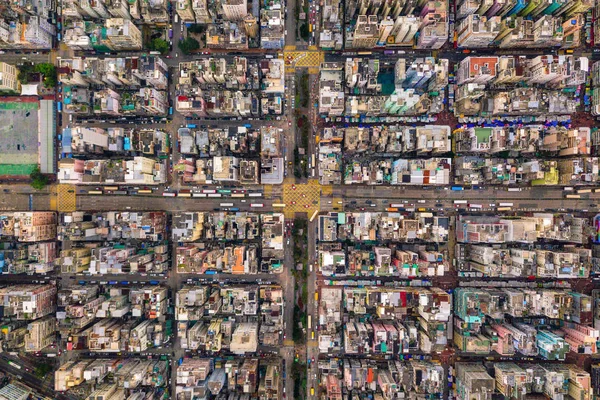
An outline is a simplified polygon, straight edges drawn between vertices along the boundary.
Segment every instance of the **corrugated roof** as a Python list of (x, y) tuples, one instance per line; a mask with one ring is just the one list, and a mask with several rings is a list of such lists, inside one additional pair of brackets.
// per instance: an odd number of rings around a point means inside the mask
[(54, 159), (55, 149), (55, 121), (54, 100), (41, 100), (40, 103), (39, 139), (40, 145), (39, 149), (40, 169), (42, 173), (54, 174), (56, 172)]

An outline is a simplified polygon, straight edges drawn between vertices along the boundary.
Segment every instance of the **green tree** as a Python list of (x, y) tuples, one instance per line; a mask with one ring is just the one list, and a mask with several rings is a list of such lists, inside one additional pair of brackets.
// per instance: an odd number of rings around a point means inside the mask
[(24, 63), (26, 64), (23, 64), (18, 67), (19, 71), (17, 77), (17, 78), (21, 84), (26, 84), (28, 83), (30, 78), (30, 74), (34, 72), (34, 69), (33, 64), (29, 63)]
[(185, 54), (188, 54), (200, 48), (200, 43), (195, 39), (191, 37), (187, 37), (187, 38), (179, 42), (178, 45), (179, 49)]
[(52, 371), (52, 367), (49, 364), (43, 363), (39, 364), (38, 363), (34, 371), (35, 376), (41, 379), (45, 377), (48, 373)]
[(47, 176), (42, 174), (38, 166), (31, 172), (30, 177), (31, 181), (32, 179), (31, 186), (34, 188), (38, 190), (42, 190), (49, 182), (49, 181)]
[(167, 41), (160, 38), (156, 38), (151, 41), (149, 45), (149, 49), (152, 51), (157, 51), (163, 54), (167, 53), (169, 49), (169, 44)]
[(42, 63), (35, 66), (35, 71), (43, 75), (44, 79), (43, 80), (44, 87), (49, 88), (53, 88), (57, 86), (57, 72), (56, 68), (53, 64), (49, 63)]
[(206, 30), (206, 26), (205, 25), (197, 24), (191, 24), (187, 29), (188, 32), (191, 33), (201, 34), (205, 33)]
[(301, 25), (300, 30), (300, 35), (303, 40), (308, 41), (309, 37), (309, 33), (308, 25), (305, 23)]

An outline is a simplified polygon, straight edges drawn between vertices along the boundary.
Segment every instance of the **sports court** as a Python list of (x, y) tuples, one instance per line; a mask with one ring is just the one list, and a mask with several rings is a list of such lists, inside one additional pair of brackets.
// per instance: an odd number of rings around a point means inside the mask
[(39, 164), (38, 153), (39, 148), (38, 144), (39, 140), (39, 104), (37, 101), (31, 102), (9, 101), (0, 101), (0, 175), (28, 175)]

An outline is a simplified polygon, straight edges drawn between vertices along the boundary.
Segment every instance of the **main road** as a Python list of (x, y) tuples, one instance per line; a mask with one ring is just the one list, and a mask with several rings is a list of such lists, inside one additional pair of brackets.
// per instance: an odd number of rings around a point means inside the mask
[[(512, 210), (517, 211), (548, 210), (560, 211), (565, 210), (574, 210), (596, 212), (600, 203), (600, 193), (583, 194), (580, 199), (567, 199), (561, 187), (544, 187), (524, 188), (520, 191), (508, 191), (503, 187), (474, 190), (453, 191), (446, 187), (428, 187), (426, 191), (421, 187), (391, 186), (363, 186), (337, 185), (332, 187), (332, 195), (321, 197), (321, 211), (360, 211), (362, 207), (367, 211), (381, 211), (389, 206), (389, 203), (396, 203), (405, 201), (415, 207), (428, 209), (453, 208), (455, 200), (465, 200), (469, 203), (481, 204), (483, 208), (495, 208), (501, 202), (513, 202)], [(84, 211), (130, 210), (145, 211), (151, 210), (178, 211), (212, 211), (216, 209), (227, 212), (228, 208), (219, 207), (221, 203), (232, 203), (242, 211), (273, 212), (273, 201), (269, 198), (248, 198), (244, 199), (227, 197), (215, 198), (162, 197), (162, 191), (157, 190), (155, 195), (119, 195), (109, 194), (95, 195), (77, 194), (77, 210)], [(50, 210), (50, 201), (53, 195), (46, 191), (30, 193), (0, 193), (0, 210), (9, 211), (22, 211), (30, 209), (40, 211)], [(342, 205), (332, 202), (333, 198), (342, 199)], [(251, 207), (250, 204), (263, 204), (263, 207)]]

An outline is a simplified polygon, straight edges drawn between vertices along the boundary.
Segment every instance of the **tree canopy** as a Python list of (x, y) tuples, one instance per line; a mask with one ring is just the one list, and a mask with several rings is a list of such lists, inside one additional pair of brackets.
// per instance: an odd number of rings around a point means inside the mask
[(156, 38), (151, 41), (149, 45), (149, 49), (152, 51), (157, 51), (163, 54), (167, 53), (169, 49), (169, 44), (167, 41), (160, 38)]
[(178, 44), (179, 49), (185, 54), (188, 54), (200, 48), (200, 43), (195, 39), (191, 37), (187, 37), (186, 39), (180, 41)]
[(35, 71), (43, 75), (43, 81), (44, 87), (49, 88), (53, 88), (57, 86), (57, 70), (54, 64), (48, 63), (42, 63), (35, 66)]
[(206, 27), (205, 25), (197, 24), (191, 24), (187, 29), (188, 32), (191, 33), (202, 34), (206, 31)]
[(309, 31), (308, 25), (305, 23), (301, 25), (300, 30), (300, 35), (303, 40), (308, 41), (310, 32)]
[(30, 175), (31, 181), (32, 179), (31, 186), (36, 189), (40, 190), (44, 188), (49, 182), (48, 178), (47, 176), (42, 174), (38, 166), (37, 168), (33, 170)]

